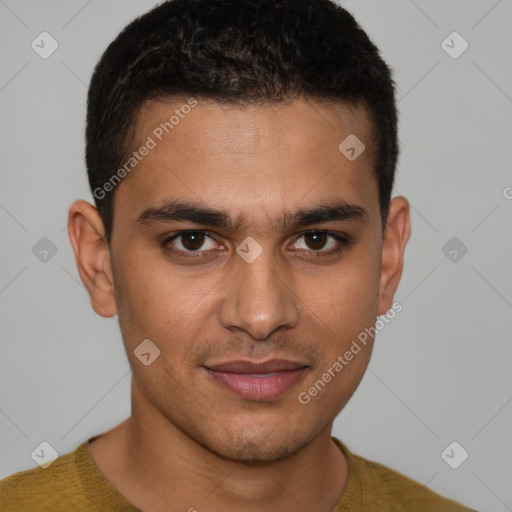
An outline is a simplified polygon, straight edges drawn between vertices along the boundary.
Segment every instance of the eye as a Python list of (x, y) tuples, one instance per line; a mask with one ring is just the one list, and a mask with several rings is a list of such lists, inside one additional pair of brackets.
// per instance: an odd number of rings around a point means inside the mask
[[(350, 241), (348, 236), (338, 233), (331, 233), (324, 231), (309, 231), (301, 235), (294, 244), (293, 250), (302, 249), (317, 256), (322, 256), (335, 254), (341, 251), (350, 245)], [(304, 243), (300, 243), (301, 239)]]
[[(189, 230), (176, 233), (164, 240), (163, 245), (169, 252), (177, 254), (180, 257), (205, 257), (208, 253), (225, 247), (217, 242), (211, 237), (210, 232)], [(315, 257), (330, 256), (340, 252), (351, 244), (350, 236), (340, 233), (332, 233), (318, 230), (316, 231), (309, 231), (300, 235), (292, 245), (292, 251), (304, 252)]]
[(217, 243), (211, 237), (209, 232), (203, 231), (184, 231), (175, 234), (164, 241), (164, 246), (173, 251), (184, 253), (183, 256), (188, 256), (189, 254), (195, 256), (194, 252), (200, 253), (196, 256), (200, 256), (202, 252), (217, 248), (216, 247)]

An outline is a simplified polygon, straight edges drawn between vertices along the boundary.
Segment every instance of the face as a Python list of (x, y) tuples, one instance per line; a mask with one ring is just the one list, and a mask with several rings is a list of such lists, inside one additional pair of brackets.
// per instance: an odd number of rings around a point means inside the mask
[[(134, 150), (146, 145), (152, 146), (115, 190), (113, 234), (110, 252), (111, 272), (116, 308), (135, 383), (145, 400), (171, 423), (208, 450), (223, 457), (249, 462), (278, 460), (298, 451), (331, 425), (360, 382), (369, 361), (373, 339), (369, 338), (351, 358), (344, 357), (360, 334), (390, 307), (401, 269), (399, 243), (390, 234), (389, 250), (383, 250), (383, 239), (369, 121), (365, 110), (340, 104), (333, 108), (301, 99), (277, 106), (238, 108), (200, 99), (194, 108), (179, 109), (187, 101), (149, 104), (140, 113)], [(355, 134), (367, 147), (353, 162), (337, 148), (348, 135)], [(147, 367), (133, 353), (143, 340), (148, 340), (161, 352)], [(167, 133), (160, 128), (176, 109), (185, 112)], [(97, 295), (95, 309), (106, 316), (106, 301)]]

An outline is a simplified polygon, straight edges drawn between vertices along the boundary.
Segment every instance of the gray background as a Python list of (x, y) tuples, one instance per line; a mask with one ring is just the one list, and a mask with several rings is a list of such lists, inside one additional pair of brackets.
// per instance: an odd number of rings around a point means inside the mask
[[(406, 266), (396, 298), (404, 309), (378, 336), (370, 367), (357, 393), (336, 421), (334, 431), (354, 452), (397, 469), (433, 489), (482, 511), (512, 511), (512, 324), (512, 199), (511, 154), (512, 114), (512, 2), (508, 0), (356, 0), (343, 2), (368, 32), (394, 70), (399, 92), (401, 155), (395, 193), (404, 195), (411, 201), (413, 232), (406, 253)], [(77, 272), (66, 230), (67, 208), (76, 197), (92, 200), (86, 181), (83, 138), (87, 84), (100, 54), (125, 24), (155, 4), (152, 0), (27, 1), (0, 0), (0, 104), (1, 126), (0, 219), (2, 246), (0, 265), (0, 308), (2, 331), (2, 356), (0, 360), (0, 478), (35, 465), (30, 454), (44, 440), (62, 454), (71, 451), (88, 437), (109, 429), (130, 415), (130, 371), (116, 319), (102, 319), (93, 312)], [(48, 31), (60, 44), (54, 54), (43, 60), (30, 46), (42, 31)], [(470, 454), (458, 470), (447, 466), (440, 453), (455, 440)], [(447, 54), (440, 43), (456, 30), (470, 45), (456, 60)], [(50, 239), (58, 251), (42, 262), (31, 250), (43, 236)], [(462, 41), (451, 38), (447, 43), (457, 52)], [(459, 240), (443, 249), (454, 236)], [(469, 251), (462, 256), (462, 243)]]

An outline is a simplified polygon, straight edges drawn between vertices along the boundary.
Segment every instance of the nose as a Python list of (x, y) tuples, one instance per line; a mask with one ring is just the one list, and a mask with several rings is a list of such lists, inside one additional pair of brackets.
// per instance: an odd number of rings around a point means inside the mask
[(265, 340), (277, 329), (281, 327), (293, 328), (297, 325), (299, 318), (298, 306), (299, 298), (294, 292), (292, 275), (281, 267), (275, 259), (270, 249), (264, 250), (251, 264), (236, 254), (235, 266), (227, 277), (225, 292), (219, 310), (219, 319), (222, 326), (232, 331), (237, 330), (243, 330), (256, 340)]

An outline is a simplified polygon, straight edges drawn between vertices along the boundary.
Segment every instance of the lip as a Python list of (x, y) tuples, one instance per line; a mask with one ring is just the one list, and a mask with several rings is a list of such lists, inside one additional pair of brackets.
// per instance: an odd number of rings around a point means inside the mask
[(262, 362), (258, 362), (239, 360), (204, 367), (208, 374), (227, 389), (242, 399), (254, 401), (268, 401), (279, 397), (291, 388), (302, 376), (308, 365), (289, 361), (276, 359)]

